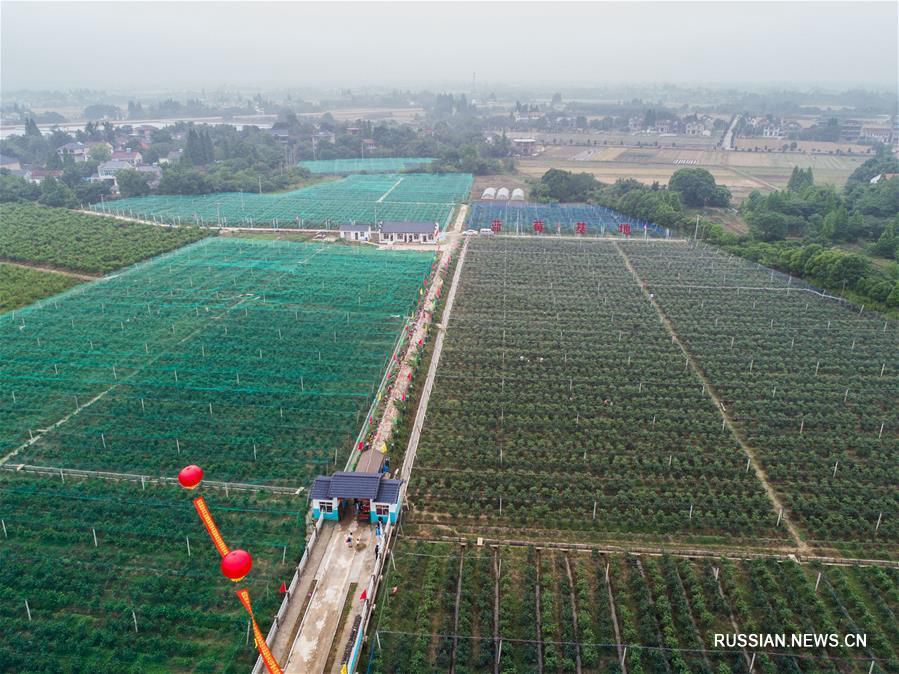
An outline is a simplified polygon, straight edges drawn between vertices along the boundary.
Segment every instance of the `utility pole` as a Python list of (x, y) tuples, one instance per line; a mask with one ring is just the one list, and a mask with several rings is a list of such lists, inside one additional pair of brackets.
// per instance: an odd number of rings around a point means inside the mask
[(700, 218), (700, 217), (697, 213), (696, 223), (694, 231), (694, 241), (697, 240), (698, 234), (698, 230)]

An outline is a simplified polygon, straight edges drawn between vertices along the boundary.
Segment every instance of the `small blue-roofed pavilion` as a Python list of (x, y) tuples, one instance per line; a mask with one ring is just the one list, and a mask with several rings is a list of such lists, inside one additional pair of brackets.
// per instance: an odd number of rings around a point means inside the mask
[(336, 521), (340, 519), (342, 509), (351, 503), (358, 502), (368, 506), (371, 522), (396, 522), (401, 505), (401, 487), (403, 480), (391, 479), (381, 472), (337, 472), (330, 476), (318, 476), (314, 481), (310, 496), (312, 503), (312, 514), (314, 519), (322, 518)]

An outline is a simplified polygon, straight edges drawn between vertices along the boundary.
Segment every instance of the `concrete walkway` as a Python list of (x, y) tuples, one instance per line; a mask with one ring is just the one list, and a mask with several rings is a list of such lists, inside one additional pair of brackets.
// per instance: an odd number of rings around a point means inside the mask
[(285, 662), (298, 632), (302, 617), (301, 612), (307, 605), (306, 599), (317, 586), (315, 580), (325, 554), (330, 546), (331, 540), (337, 528), (329, 523), (328, 526), (324, 526), (319, 530), (315, 544), (311, 549), (310, 557), (305, 568), (313, 571), (301, 574), (296, 589), (289, 602), (282, 627), (276, 633), (275, 639), (270, 648), (276, 660), (280, 663)]
[[(328, 527), (334, 530), (322, 560), (315, 574), (315, 588), (296, 637), (291, 647), (284, 670), (285, 674), (319, 674), (323, 672), (332, 646), (350, 585), (356, 582), (359, 594), (367, 584), (374, 560), (375, 535), (372, 527), (364, 523), (360, 524), (354, 519), (345, 519), (337, 524), (325, 523), (323, 528)], [(350, 532), (353, 536), (354, 546), (348, 547), (344, 540)], [(355, 595), (352, 599), (354, 605), (359, 599)], [(343, 644), (337, 644), (338, 649), (343, 649)], [(343, 654), (338, 651), (337, 659)]]

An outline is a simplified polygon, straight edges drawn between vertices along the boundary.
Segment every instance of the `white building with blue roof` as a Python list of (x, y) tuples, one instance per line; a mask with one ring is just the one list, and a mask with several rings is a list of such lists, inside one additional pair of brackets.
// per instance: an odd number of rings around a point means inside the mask
[(356, 505), (368, 509), (370, 522), (396, 522), (401, 508), (401, 487), (403, 480), (391, 479), (381, 472), (337, 472), (330, 476), (318, 476), (314, 481), (310, 496), (313, 518), (317, 520), (321, 517), (327, 520), (338, 521), (346, 508)]

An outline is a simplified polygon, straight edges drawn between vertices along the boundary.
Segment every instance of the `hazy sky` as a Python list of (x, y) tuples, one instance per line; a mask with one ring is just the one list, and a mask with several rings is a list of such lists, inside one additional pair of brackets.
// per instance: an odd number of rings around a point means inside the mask
[(505, 82), (512, 84), (695, 83), (782, 83), (897, 88), (897, 2), (712, 2), (481, 3), (115, 2), (10, 2), (0, 1), (0, 83), (4, 89), (74, 88), (135, 89), (214, 87), (221, 85), (358, 87), (363, 84), (412, 86), (470, 82), (474, 70), (480, 83)]

